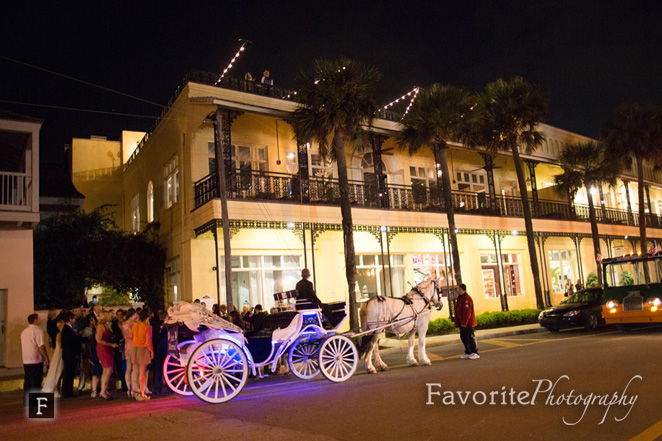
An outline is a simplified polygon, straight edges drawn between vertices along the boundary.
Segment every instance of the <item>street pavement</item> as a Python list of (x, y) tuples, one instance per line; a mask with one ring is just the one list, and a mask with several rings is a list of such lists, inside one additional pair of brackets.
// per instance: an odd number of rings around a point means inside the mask
[(345, 383), (334, 384), (320, 377), (309, 381), (279, 376), (251, 380), (239, 396), (229, 403), (209, 406), (194, 397), (162, 396), (140, 404), (115, 392), (116, 399), (109, 402), (87, 396), (61, 401), (53, 421), (28, 420), (21, 405), (21, 392), (0, 393), (0, 440), (41, 440), (47, 437), (49, 441), (86, 439), (115, 440), (153, 438), (167, 440), (253, 440), (257, 439), (356, 440), (372, 439), (387, 440), (465, 439), (484, 440), (651, 440), (662, 437), (662, 383), (659, 379), (662, 362), (659, 346), (662, 336), (662, 327), (644, 328), (625, 333), (608, 327), (596, 333), (573, 330), (555, 334), (544, 332), (504, 336), (483, 336), (479, 341), (480, 360), (461, 360), (462, 346), (456, 338), (428, 348), (432, 366), (409, 367), (399, 349), (383, 351), (389, 371), (366, 375), (362, 362), (356, 374)]

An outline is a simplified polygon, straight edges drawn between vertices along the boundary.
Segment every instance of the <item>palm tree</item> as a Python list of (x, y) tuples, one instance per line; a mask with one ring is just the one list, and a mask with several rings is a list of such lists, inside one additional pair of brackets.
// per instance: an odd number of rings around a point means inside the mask
[[(560, 154), (559, 161), (564, 173), (555, 176), (556, 189), (559, 194), (573, 196), (583, 185), (586, 189), (588, 198), (589, 214), (595, 259), (600, 253), (600, 241), (597, 220), (591, 190), (595, 186), (600, 186), (604, 184), (615, 185), (617, 178), (623, 167), (623, 162), (620, 156), (608, 154), (605, 143), (588, 142), (567, 145)], [(598, 262), (597, 267), (598, 282), (602, 284), (602, 268)]]
[(475, 120), (473, 109), (478, 99), (465, 89), (452, 86), (443, 86), (437, 83), (421, 91), (417, 99), (403, 119), (404, 128), (397, 139), (401, 146), (406, 146), (412, 155), (417, 152), (425, 145), (432, 148), (435, 160), (439, 164), (441, 175), (441, 190), (448, 221), (453, 267), (457, 284), (462, 283), (462, 279), (452, 198), (450, 176), (447, 158), (448, 141), (459, 141), (471, 144), (471, 132), (472, 124)]
[(509, 81), (497, 80), (487, 85), (479, 100), (479, 109), (482, 117), (480, 143), (485, 145), (488, 153), (494, 154), (500, 150), (511, 151), (513, 158), (521, 196), (530, 259), (534, 285), (537, 307), (543, 310), (544, 306), (540, 279), (539, 265), (537, 261), (531, 211), (520, 153), (522, 147), (525, 153), (529, 154), (537, 148), (544, 139), (543, 133), (537, 130), (537, 125), (547, 115), (548, 101), (546, 94), (540, 89), (531, 85), (524, 79), (520, 77), (516, 77)]
[(371, 90), (376, 84), (381, 76), (377, 69), (365, 66), (351, 59), (341, 58), (336, 60), (322, 59), (315, 60), (312, 69), (302, 75), (299, 84), (298, 98), (302, 105), (293, 113), (292, 122), (296, 136), (300, 140), (317, 140), (322, 157), (334, 157), (337, 163), (345, 257), (346, 275), (349, 292), (350, 329), (359, 329), (358, 312), (355, 290), (356, 278), (355, 251), (353, 237), (353, 227), (347, 169), (345, 145), (360, 133), (363, 125), (370, 125), (377, 108), (377, 104), (370, 95)]
[[(647, 243), (644, 195), (644, 175), (643, 164), (645, 160), (651, 163), (658, 162), (662, 156), (662, 112), (654, 105), (642, 106), (636, 103), (622, 108), (616, 114), (616, 123), (605, 125), (604, 138), (611, 156), (619, 156), (624, 157), (627, 167), (632, 167), (632, 162), (636, 163), (637, 173), (639, 208), (640, 248), (642, 255), (647, 255)], [(644, 265), (646, 279), (648, 282), (648, 268)]]

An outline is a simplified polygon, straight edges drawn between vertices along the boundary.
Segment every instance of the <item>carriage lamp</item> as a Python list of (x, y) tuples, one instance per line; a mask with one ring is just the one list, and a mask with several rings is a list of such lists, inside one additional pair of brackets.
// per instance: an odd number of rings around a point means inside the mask
[(610, 300), (607, 304), (607, 307), (611, 309), (613, 309), (619, 306), (619, 304), (618, 302), (614, 300)]

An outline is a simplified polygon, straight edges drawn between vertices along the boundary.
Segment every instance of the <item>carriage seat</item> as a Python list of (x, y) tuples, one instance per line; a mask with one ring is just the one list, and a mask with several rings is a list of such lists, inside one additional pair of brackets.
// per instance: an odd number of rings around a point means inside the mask
[(310, 299), (297, 299), (296, 302), (296, 311), (303, 310), (316, 309), (316, 307)]
[(247, 345), (255, 363), (261, 363), (267, 359), (271, 351), (272, 342), (278, 342), (286, 340), (297, 334), (301, 327), (301, 315), (292, 311), (287, 311), (267, 315), (263, 322), (263, 327), (260, 331), (244, 333), (247, 339)]

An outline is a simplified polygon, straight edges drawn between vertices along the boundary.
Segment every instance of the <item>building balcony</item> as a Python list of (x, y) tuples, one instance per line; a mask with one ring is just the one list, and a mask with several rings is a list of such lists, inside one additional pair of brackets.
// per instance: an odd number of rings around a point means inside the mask
[(32, 210), (32, 174), (8, 172), (4, 171), (0, 173), (0, 210), (5, 211), (23, 211), (28, 212)]
[[(239, 171), (227, 177), (227, 186), (230, 199), (243, 200), (290, 202), (304, 204), (325, 204), (340, 205), (340, 192), (338, 180), (334, 179), (314, 177), (301, 180), (298, 175), (269, 172)], [(350, 200), (353, 206), (367, 208), (428, 212), (445, 212), (440, 192), (426, 187), (385, 184), (381, 192), (377, 183), (366, 181), (349, 181)], [(523, 218), (522, 198), (497, 195), (493, 202), (488, 193), (480, 192), (452, 191), (452, 200), (456, 213), (489, 216)], [(536, 208), (531, 200), (533, 218), (573, 221), (589, 221), (589, 206), (549, 200), (539, 200)], [(596, 210), (596, 220), (600, 223), (639, 226), (638, 214), (610, 208), (601, 209), (599, 206)], [(216, 175), (212, 173), (195, 183), (195, 209), (199, 208), (208, 202), (218, 197)], [(654, 214), (646, 214), (647, 227), (662, 228), (662, 217)]]

